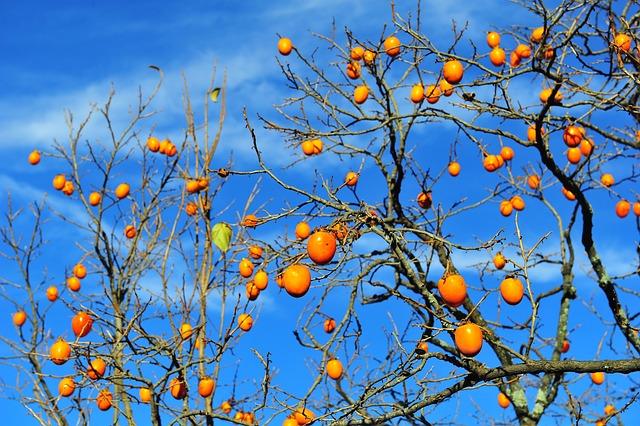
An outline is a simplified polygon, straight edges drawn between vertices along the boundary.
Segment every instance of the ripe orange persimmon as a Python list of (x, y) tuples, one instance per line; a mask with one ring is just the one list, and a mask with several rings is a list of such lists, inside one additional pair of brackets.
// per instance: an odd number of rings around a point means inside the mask
[(259, 259), (263, 256), (263, 251), (262, 247), (255, 245), (253, 245), (248, 248), (248, 253), (251, 258), (255, 259)]
[(499, 270), (503, 269), (506, 265), (506, 257), (500, 252), (498, 252), (493, 258), (493, 263), (495, 267)]
[(245, 258), (244, 258), (240, 261), (239, 266), (239, 272), (242, 277), (246, 278), (250, 277), (253, 273), (254, 269), (254, 265), (253, 264), (249, 259)]
[(458, 176), (461, 170), (461, 167), (459, 163), (455, 161), (453, 161), (449, 163), (448, 167), (448, 171), (450, 175), (454, 177)]
[(256, 287), (261, 291), (266, 289), (268, 284), (268, 276), (266, 272), (262, 270), (259, 270), (255, 275), (253, 279), (253, 281)]
[(488, 46), (493, 49), (494, 48), (498, 47), (500, 44), (500, 34), (496, 32), (492, 31), (491, 31), (487, 33), (486, 40)]
[(604, 411), (605, 415), (610, 416), (615, 413), (616, 410), (614, 406), (610, 404), (608, 404), (604, 407)]
[(520, 211), (524, 210), (525, 206), (525, 202), (524, 201), (520, 196), (516, 195), (511, 198), (510, 201), (511, 204), (515, 210)]
[(160, 142), (158, 138), (154, 136), (149, 136), (146, 142), (147, 148), (152, 152), (158, 152), (160, 148)]
[(117, 186), (115, 190), (115, 194), (118, 199), (122, 199), (128, 196), (130, 192), (130, 186), (126, 183), (122, 183)]
[(443, 69), (443, 76), (446, 81), (451, 84), (458, 84), (462, 80), (464, 72), (464, 68), (461, 62), (455, 59), (453, 60), (449, 60), (444, 64)]
[(124, 235), (129, 239), (134, 239), (137, 234), (136, 228), (132, 225), (127, 225), (124, 230)]
[(345, 179), (345, 184), (352, 187), (356, 185), (358, 181), (359, 177), (359, 175), (352, 171), (350, 171), (346, 174)]
[(87, 370), (87, 375), (90, 379), (95, 380), (102, 378), (106, 370), (107, 365), (105, 361), (101, 358), (94, 358), (90, 363)]
[(530, 188), (535, 190), (539, 189), (541, 180), (539, 176), (534, 174), (533, 175), (529, 175), (527, 178), (527, 183)]
[(79, 279), (83, 279), (86, 277), (87, 273), (86, 267), (83, 264), (79, 263), (73, 267), (72, 271), (75, 277)]
[(183, 340), (187, 340), (191, 337), (193, 333), (193, 329), (191, 325), (188, 323), (184, 323), (180, 325), (179, 331), (180, 335)]
[(94, 207), (100, 204), (102, 200), (102, 195), (98, 192), (91, 192), (89, 196), (89, 204)]
[(342, 364), (339, 360), (335, 359), (331, 359), (331, 360), (327, 362), (326, 369), (327, 374), (331, 379), (335, 380), (339, 380), (342, 376), (343, 372), (343, 368)]
[(376, 53), (370, 50), (365, 50), (363, 57), (365, 64), (370, 65), (374, 62), (376, 57)]
[(223, 401), (223, 402), (220, 407), (222, 412), (226, 414), (228, 414), (231, 412), (232, 408), (232, 404), (228, 401)]
[(352, 61), (347, 64), (346, 69), (346, 73), (349, 79), (356, 79), (360, 78), (361, 74), (361, 67), (360, 63), (355, 61)]
[(580, 162), (582, 156), (581, 152), (579, 148), (573, 147), (574, 148), (569, 148), (566, 155), (568, 160), (571, 164), (576, 164)]
[(185, 182), (185, 189), (187, 193), (192, 194), (197, 193), (200, 189), (198, 182), (198, 180), (194, 179), (190, 179)]
[(424, 99), (424, 89), (423, 85), (418, 83), (418, 84), (413, 85), (410, 94), (410, 98), (412, 102), (417, 104), (422, 102)]
[(549, 60), (553, 59), (555, 56), (555, 50), (552, 46), (548, 46), (544, 48), (544, 50), (543, 55), (544, 59)]
[(144, 403), (148, 403), (151, 402), (152, 397), (152, 393), (150, 389), (146, 387), (142, 387), (141, 389), (140, 387), (139, 393), (140, 401)]
[(602, 175), (600, 181), (604, 187), (611, 187), (615, 182), (615, 180), (612, 174), (608, 173), (606, 173)]
[[(529, 142), (535, 142), (536, 140), (536, 128), (535, 123), (534, 125), (530, 125), (527, 130), (527, 138)], [(546, 132), (543, 126), (540, 130), (541, 132), (541, 136), (544, 136), (545, 132)]]
[(563, 140), (568, 147), (577, 147), (583, 139), (584, 134), (580, 127), (572, 125), (569, 125), (565, 130), (563, 134)]
[(282, 278), (285, 290), (292, 296), (298, 298), (304, 296), (310, 288), (311, 276), (309, 268), (301, 264), (293, 264), (286, 268), (283, 273)]
[(64, 339), (60, 338), (51, 346), (49, 354), (50, 359), (53, 363), (57, 365), (61, 365), (67, 362), (71, 355), (71, 347)]
[(423, 341), (420, 341), (417, 345), (415, 350), (418, 355), (423, 355), (427, 353), (428, 351), (428, 346), (427, 342)]
[(206, 178), (202, 177), (197, 180), (199, 190), (201, 191), (206, 190), (209, 186), (209, 180)]
[(324, 265), (331, 262), (336, 252), (337, 243), (336, 238), (333, 234), (325, 231), (315, 231), (309, 238), (307, 244), (307, 251), (309, 258), (317, 264)]
[(454, 86), (443, 79), (441, 79), (439, 83), (439, 88), (442, 94), (447, 97), (451, 96), (454, 92)]
[(539, 43), (543, 40), (545, 31), (544, 27), (536, 27), (532, 32), (530, 37), (530, 41), (533, 43)]
[(59, 174), (54, 177), (54, 178), (52, 182), (53, 187), (57, 190), (62, 190), (64, 187), (66, 182), (66, 178), (64, 174)]
[(323, 149), (323, 143), (321, 139), (315, 138), (317, 139), (312, 139), (311, 142), (313, 145), (313, 154), (316, 155), (321, 153)]
[(455, 344), (459, 351), (465, 356), (472, 357), (476, 355), (481, 351), (483, 343), (483, 334), (481, 328), (477, 325), (473, 323), (467, 323), (455, 329), (454, 336)]
[(618, 201), (615, 206), (615, 211), (616, 215), (620, 218), (622, 218), (626, 217), (629, 213), (631, 209), (631, 205), (630, 205), (629, 201), (623, 199)]
[(498, 169), (501, 165), (500, 161), (501, 157), (496, 155), (488, 155), (484, 158), (483, 162), (483, 166), (485, 170), (489, 172), (493, 172)]
[(74, 276), (70, 276), (72, 277), (67, 278), (66, 283), (68, 289), (74, 292), (75, 292), (79, 291), (81, 287), (81, 283), (79, 279)]
[(72, 329), (76, 337), (83, 337), (87, 335), (91, 331), (93, 323), (93, 319), (88, 313), (80, 311), (72, 319)]
[(244, 331), (248, 331), (252, 328), (253, 324), (253, 320), (251, 316), (249, 314), (243, 313), (239, 315), (237, 319), (239, 328)]
[(416, 200), (419, 207), (426, 209), (430, 208), (432, 205), (432, 194), (430, 191), (424, 192), (424, 191), (419, 193)]
[(295, 230), (295, 234), (297, 238), (297, 239), (302, 240), (306, 239), (311, 233), (311, 229), (308, 223), (304, 221), (301, 221), (296, 225)]
[(467, 294), (467, 287), (464, 278), (458, 274), (451, 274), (445, 276), (438, 281), (437, 285), (440, 295), (447, 305), (451, 307), (457, 307), (463, 304)]
[(428, 103), (433, 104), (437, 103), (439, 100), (441, 95), (441, 91), (437, 85), (428, 85), (425, 89), (425, 97)]
[(385, 39), (384, 43), (384, 47), (386, 54), (392, 57), (393, 57), (397, 56), (400, 52), (401, 50), (400, 45), (401, 47), (401, 43), (400, 41), (397, 37), (393, 36), (390, 36)]
[(636, 216), (640, 216), (640, 201), (635, 201), (633, 205), (633, 211)]
[(561, 190), (564, 196), (570, 201), (574, 201), (576, 198), (575, 194), (574, 194), (569, 190), (563, 187)]
[(257, 217), (253, 214), (248, 214), (243, 218), (242, 225), (245, 227), (255, 228), (257, 226), (259, 222)]
[(70, 196), (74, 193), (74, 185), (72, 181), (66, 181), (62, 189), (62, 191), (65, 195)]
[(489, 55), (490, 62), (495, 66), (502, 66), (505, 64), (506, 60), (506, 55), (505, 50), (499, 47), (494, 47), (496, 48), (493, 48)]
[(505, 146), (500, 150), (500, 155), (504, 161), (509, 161), (513, 159), (515, 154), (514, 155), (514, 151), (511, 147)]
[(518, 44), (514, 52), (521, 58), (529, 58), (531, 55), (531, 50), (530, 46), (523, 44)]
[(294, 412), (294, 416), (299, 426), (305, 425), (310, 423), (314, 420), (315, 416), (315, 415), (312, 411), (307, 408), (300, 407)]
[(513, 206), (509, 200), (502, 200), (499, 206), (499, 210), (501, 214), (505, 217), (506, 217), (510, 216), (513, 210)]
[(245, 287), (247, 299), (251, 301), (253, 301), (257, 299), (260, 293), (260, 291), (255, 285), (253, 281), (248, 281)]
[(500, 285), (500, 292), (503, 298), (508, 304), (513, 305), (517, 305), (522, 300), (524, 293), (524, 287), (522, 283), (518, 278), (508, 277), (502, 281)]
[(39, 151), (38, 150), (34, 150), (29, 154), (28, 159), (29, 164), (34, 165), (38, 165), (41, 160), (41, 155)]
[(292, 42), (289, 38), (283, 37), (281, 38), (280, 38), (277, 45), (279, 53), (284, 56), (286, 56), (290, 54), (293, 48)]
[(561, 91), (556, 92), (556, 93), (552, 99), (550, 99), (552, 94), (553, 90), (552, 88), (546, 88), (542, 90), (541, 91), (539, 95), (540, 101), (544, 104), (548, 103), (549, 102), (552, 104), (559, 104), (561, 103), (563, 99), (563, 95)]
[(296, 418), (291, 416), (289, 417), (288, 417), (283, 421), (282, 426), (299, 426), (297, 420), (295, 419)]
[(15, 312), (12, 317), (12, 320), (15, 326), (20, 327), (24, 325), (26, 321), (27, 317), (26, 311), (22, 310), (18, 310), (20, 311)]
[(57, 288), (57, 287), (52, 285), (48, 287), (46, 291), (46, 295), (47, 299), (51, 302), (55, 302), (58, 298), (59, 292)]
[(569, 351), (570, 347), (570, 342), (566, 339), (564, 339), (560, 350), (561, 353), (566, 353)]
[(99, 393), (96, 400), (97, 405), (100, 410), (103, 411), (109, 410), (112, 406), (112, 403), (113, 397), (110, 391), (106, 389), (102, 389)]
[(58, 384), (58, 391), (60, 396), (64, 397), (68, 397), (72, 395), (75, 390), (76, 384), (75, 386), (75, 382), (72, 377), (65, 377), (60, 380)]
[(357, 61), (362, 60), (365, 52), (365, 49), (361, 46), (356, 46), (351, 49), (350, 54), (350, 58), (353, 60)]
[(193, 202), (188, 202), (185, 206), (185, 211), (188, 216), (194, 216), (197, 214), (198, 208), (197, 204)]
[(509, 63), (512, 68), (514, 68), (518, 67), (521, 63), (522, 58), (514, 51), (510, 53), (510, 58)]
[(510, 401), (506, 395), (504, 393), (500, 392), (499, 391), (497, 398), (498, 404), (501, 408), (505, 409), (509, 407), (510, 403)]
[(204, 377), (203, 377), (199, 380), (198, 389), (199, 395), (205, 398), (206, 398), (212, 395), (215, 386), (215, 382), (211, 377), (207, 376)]
[(618, 49), (624, 52), (629, 52), (631, 48), (631, 44), (632, 40), (630, 36), (626, 34), (622, 33), (618, 33), (615, 37), (614, 40), (613, 45)]
[(591, 381), (596, 385), (600, 385), (604, 382), (605, 378), (605, 373), (603, 372), (591, 372), (590, 375)]
[(354, 100), (356, 104), (363, 104), (367, 99), (369, 94), (369, 90), (367, 86), (363, 85), (358, 85), (354, 90)]
[(187, 394), (187, 388), (186, 383), (183, 377), (174, 377), (170, 382), (169, 386), (171, 395), (174, 399), (181, 400), (185, 398)]
[(336, 324), (335, 320), (332, 318), (328, 318), (324, 321), (323, 326), (324, 332), (328, 334), (333, 332), (335, 330)]
[(581, 152), (585, 157), (589, 157), (593, 151), (594, 147), (594, 145), (593, 141), (587, 138), (584, 138), (581, 142), (579, 148)]

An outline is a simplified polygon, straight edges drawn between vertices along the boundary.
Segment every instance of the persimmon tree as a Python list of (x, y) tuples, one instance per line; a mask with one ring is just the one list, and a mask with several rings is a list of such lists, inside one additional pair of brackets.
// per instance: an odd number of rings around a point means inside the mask
[[(557, 3), (522, 2), (533, 26), (476, 29), (455, 22), (448, 40), (430, 38), (422, 5), (404, 17), (390, 4), (391, 20), (376, 38), (359, 36), (357, 28), (316, 36), (319, 50), (298, 49), (294, 34), (279, 38), (277, 47), (283, 83), (290, 95), (272, 111), (245, 112), (244, 120), (258, 167), (237, 167), (216, 153), (226, 112), (225, 89), (208, 88), (202, 114), (194, 114), (186, 84), (184, 139), (174, 145), (153, 132), (152, 96), (141, 95), (128, 125), (118, 130), (111, 124), (110, 99), (94, 112), (106, 126), (105, 140), (83, 142), (83, 130), (93, 115), (76, 124), (69, 115), (69, 139), (44, 158), (65, 165), (52, 184), (69, 195), (84, 213), (78, 216), (58, 215), (78, 236), (81, 257), (45, 268), (36, 266), (39, 253), (46, 248), (44, 204), (36, 202), (30, 209), (33, 232), (28, 237), (16, 234), (20, 211), (9, 204), (3, 230), (3, 254), (14, 266), (13, 278), (3, 279), (3, 294), (16, 305), (16, 336), (2, 336), (15, 355), (5, 360), (19, 372), (17, 395), (27, 411), (42, 424), (67, 424), (70, 417), (90, 422), (94, 398), (100, 410), (112, 410), (113, 423), (210, 424), (221, 419), (233, 423), (336, 424), (432, 424), (452, 421), (450, 412), (471, 417), (470, 405), (452, 406), (450, 400), (487, 392), (505, 412), (506, 422), (527, 425), (558, 419), (563, 423), (623, 421), (637, 399), (634, 373), (640, 371), (637, 300), (638, 258), (626, 259), (623, 272), (606, 262), (603, 253), (615, 228), (630, 245), (638, 242), (640, 203), (633, 187), (638, 182), (639, 6), (633, 2), (583, 0)], [(289, 333), (290, 350), (308, 355), (309, 377), (285, 381), (287, 365), (273, 365), (269, 350), (252, 352), (261, 377), (220, 371), (224, 361), (238, 356), (238, 344), (264, 319), (255, 306), (270, 292), (286, 310), (299, 309), (296, 325), (266, 324), (269, 333)], [(74, 314), (72, 339), (64, 343), (46, 321), (61, 304)], [(278, 136), (292, 159), (287, 168), (268, 156), (258, 125)], [(246, 188), (241, 205), (215, 204), (225, 184)], [(490, 415), (473, 411), (473, 424), (500, 423)], [(592, 343), (572, 338), (580, 327), (591, 331)], [(51, 281), (65, 278), (68, 290), (47, 290)], [(235, 223), (219, 221), (231, 208)], [(122, 174), (135, 163), (136, 179)], [(35, 152), (28, 160), (36, 165), (41, 158)], [(212, 100), (218, 118), (209, 119)], [(540, 270), (552, 278), (542, 283)]]

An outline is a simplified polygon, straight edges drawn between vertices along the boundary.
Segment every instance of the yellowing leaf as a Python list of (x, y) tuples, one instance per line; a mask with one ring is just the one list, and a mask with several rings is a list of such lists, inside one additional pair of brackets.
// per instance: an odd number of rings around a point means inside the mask
[(219, 87), (215, 87), (209, 94), (209, 96), (212, 102), (214, 102), (214, 103), (218, 101), (218, 97), (221, 89)]
[(214, 225), (212, 231), (212, 240), (215, 245), (223, 252), (227, 251), (229, 247), (232, 235), (232, 229), (227, 223), (221, 222)]

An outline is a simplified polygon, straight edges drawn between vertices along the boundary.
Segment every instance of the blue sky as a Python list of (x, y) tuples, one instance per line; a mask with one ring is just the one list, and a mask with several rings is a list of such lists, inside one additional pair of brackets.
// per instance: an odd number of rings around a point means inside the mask
[[(163, 69), (167, 79), (153, 106), (159, 113), (150, 122), (158, 131), (178, 139), (182, 131), (182, 73), (186, 74), (197, 111), (215, 63), (218, 81), (225, 70), (228, 76), (229, 112), (220, 148), (219, 165), (224, 165), (231, 156), (238, 169), (256, 167), (240, 112), (245, 106), (253, 119), (257, 113), (274, 118), (273, 106), (290, 94), (278, 67), (275, 47), (279, 34), (292, 38), (297, 48), (308, 53), (320, 44), (319, 57), (331, 55), (312, 33), (330, 34), (334, 17), (339, 40), (346, 41), (342, 29), (347, 24), (358, 38), (377, 41), (384, 25), (390, 25), (390, 12), (386, 2), (313, 0), (269, 2), (205, 1), (175, 2), (69, 2), (53, 5), (49, 2), (5, 3), (0, 7), (0, 49), (4, 57), (0, 68), (0, 145), (5, 162), (0, 171), (0, 193), (11, 193), (16, 205), (22, 206), (46, 196), (51, 207), (68, 216), (76, 212), (63, 196), (50, 191), (51, 176), (58, 172), (59, 163), (45, 159), (38, 168), (29, 167), (24, 159), (30, 150), (67, 138), (63, 110), (70, 109), (77, 118), (87, 113), (91, 104), (104, 102), (112, 86), (116, 92), (113, 111), (116, 127), (125, 124), (129, 107), (136, 99), (138, 85), (150, 89), (157, 75), (147, 67), (152, 63)], [(272, 352), (276, 365), (283, 365), (277, 377), (279, 385), (289, 385), (301, 393), (311, 382), (317, 355), (295, 347), (290, 328), (273, 335), (274, 324), (294, 324), (305, 301), (293, 300), (274, 291), (261, 299), (261, 316), (252, 332), (256, 336), (270, 336), (240, 343), (238, 355), (247, 371), (246, 381), (260, 369), (248, 348)], [(498, 24), (534, 26), (521, 11), (507, 1), (468, 2), (464, 3), (429, 1), (423, 3), (427, 34), (444, 46), (451, 42), (450, 21), (468, 22), (474, 43), (484, 46), (484, 33)], [(593, 339), (594, 326), (603, 337), (606, 328), (593, 325), (592, 307), (604, 307), (598, 288), (588, 277), (587, 260), (579, 254), (576, 276), (582, 302), (576, 303), (571, 326), (575, 353), (586, 359), (597, 353), (600, 340)], [(612, 273), (627, 272), (637, 238), (630, 240), (632, 220), (619, 221), (611, 214), (597, 215), (600, 250)], [(428, 414), (434, 422), (450, 419), (452, 411), (460, 414), (454, 421), (464, 424), (484, 423), (487, 418), (469, 419), (464, 407), (471, 403), (508, 424), (514, 412), (497, 409), (493, 387), (464, 392)], [(459, 242), (468, 243), (487, 238), (500, 228), (511, 241), (514, 233), (513, 220), (497, 217), (497, 202), (480, 208), (472, 219), (463, 215), (448, 225)], [(381, 350), (379, 332), (393, 328), (390, 315), (401, 325), (407, 314), (395, 305), (363, 308), (363, 314), (371, 324), (364, 337), (363, 360)], [(429, 150), (419, 158), (436, 170), (447, 164), (448, 141), (457, 136), (449, 125), (436, 124), (417, 133)], [(461, 144), (457, 149), (463, 169), (460, 179), (475, 198), (498, 180), (495, 176), (472, 179), (482, 173), (478, 151)], [(280, 135), (257, 130), (267, 161), (277, 169), (300, 157), (285, 146)], [(526, 243), (532, 244), (549, 230), (555, 231), (553, 219), (530, 198), (526, 199), (537, 221), (522, 219)], [(52, 263), (51, 251), (73, 246), (73, 240), (59, 220), (51, 215), (50, 250), (39, 261), (43, 267)], [(342, 171), (343, 164), (335, 158), (319, 157), (283, 174), (291, 178), (297, 173), (311, 182), (316, 169), (328, 176), (327, 165)], [(222, 218), (233, 223), (244, 201), (237, 193), (255, 182), (248, 178), (222, 194), (221, 203), (234, 206)], [(486, 253), (455, 255), (469, 283), (481, 280), (471, 266), (489, 259)], [(547, 265), (531, 272), (541, 291), (554, 285), (560, 276), (556, 268)], [(438, 200), (447, 209), (459, 196), (461, 182), (444, 181), (439, 188)], [(590, 389), (584, 377), (571, 384), (574, 393), (595, 392), (600, 396), (618, 380), (612, 376), (601, 389)], [(535, 99), (540, 83), (521, 82), (515, 87), (524, 99)], [(269, 239), (296, 224), (293, 220), (262, 230), (258, 238)], [(21, 419), (24, 413), (17, 404), (0, 398), (7, 419)], [(86, 136), (95, 141), (105, 140), (100, 120), (88, 127)], [(373, 203), (377, 202), (374, 184), (359, 186), (359, 195)], [(256, 205), (279, 196), (268, 183), (256, 199)], [(561, 213), (567, 218), (571, 207), (553, 187), (549, 198), (562, 204)], [(0, 365), (0, 377), (6, 384), (14, 381), (13, 370)], [(366, 252), (377, 243), (367, 236), (354, 249)], [(597, 192), (593, 199), (612, 210), (611, 197)], [(519, 170), (536, 157), (517, 151)], [(499, 281), (497, 276), (483, 277), (482, 284), (495, 289)], [(558, 239), (552, 235), (542, 247), (554, 252)], [(473, 222), (485, 217), (497, 226), (481, 228)], [(72, 316), (63, 306), (55, 306), (60, 318)], [(1, 299), (3, 311), (12, 312), (14, 307)], [(51, 322), (52, 329), (66, 327), (66, 322)], [(16, 272), (3, 260), (1, 264), (10, 275)], [(510, 312), (516, 318), (523, 318), (527, 311)], [(227, 360), (228, 371), (235, 371), (235, 361)], [(335, 303), (333, 315), (340, 315), (341, 303)], [(59, 279), (62, 271), (51, 268), (51, 275)], [(624, 415), (627, 420), (638, 414), (636, 409)], [(613, 356), (605, 346), (599, 356)], [(500, 22), (496, 22), (495, 10), (500, 10)], [(549, 305), (549, 312), (554, 313), (557, 305)], [(603, 407), (589, 407), (595, 414)], [(26, 231), (28, 220), (20, 220)], [(296, 66), (294, 57), (285, 60)], [(0, 204), (4, 212), (6, 195)], [(489, 300), (498, 300), (494, 292)]]

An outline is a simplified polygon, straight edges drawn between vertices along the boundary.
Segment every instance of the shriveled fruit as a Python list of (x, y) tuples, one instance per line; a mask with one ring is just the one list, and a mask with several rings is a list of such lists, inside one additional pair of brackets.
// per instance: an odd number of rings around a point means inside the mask
[(454, 335), (456, 347), (464, 355), (470, 357), (476, 356), (481, 351), (483, 342), (483, 334), (481, 328), (477, 325), (473, 323), (467, 323), (455, 329)]
[(60, 396), (65, 397), (69, 397), (74, 393), (76, 386), (75, 382), (72, 377), (65, 377), (60, 380), (58, 384), (58, 391)]
[(239, 266), (239, 272), (242, 277), (246, 278), (250, 277), (253, 273), (254, 269), (254, 265), (253, 264), (249, 259), (245, 258), (244, 258), (240, 261)]
[(336, 324), (335, 320), (333, 318), (329, 318), (324, 321), (323, 326), (324, 331), (328, 334), (333, 332), (335, 330)]
[(212, 395), (215, 386), (215, 382), (211, 377), (207, 376), (200, 378), (200, 380), (198, 386), (198, 391), (200, 395), (201, 396), (205, 398), (206, 398)]
[(369, 91), (368, 87), (364, 85), (360, 85), (355, 88), (353, 97), (356, 104), (363, 104), (367, 99), (369, 95)]
[(64, 339), (60, 338), (51, 346), (49, 354), (50, 359), (53, 363), (57, 365), (61, 365), (67, 362), (71, 355), (71, 347)]
[(301, 264), (289, 265), (284, 271), (283, 276), (283, 282), (285, 290), (292, 296), (298, 298), (304, 296), (310, 288), (311, 276), (309, 268)]
[(374, 63), (376, 57), (376, 53), (370, 50), (365, 50), (363, 57), (365, 64), (370, 65)]
[(400, 53), (401, 49), (401, 43), (399, 39), (394, 36), (390, 36), (385, 39), (384, 43), (384, 47), (386, 54), (392, 57), (396, 56)]
[(326, 370), (327, 374), (331, 379), (335, 380), (339, 380), (342, 376), (343, 372), (343, 368), (342, 364), (339, 360), (335, 359), (331, 359), (333, 360), (328, 361), (326, 366)]
[(426, 209), (430, 208), (432, 205), (433, 200), (432, 199), (432, 194), (430, 191), (424, 192), (424, 191), (419, 193), (416, 199), (417, 203), (421, 208)]
[(500, 392), (499, 391), (497, 399), (498, 403), (499, 406), (504, 409), (508, 408), (510, 404), (510, 400), (508, 398), (504, 393)]
[(187, 387), (184, 378), (180, 377), (176, 377), (171, 380), (169, 386), (171, 395), (175, 399), (180, 400), (185, 398), (187, 394)]
[(91, 331), (93, 323), (93, 318), (86, 312), (78, 312), (72, 319), (72, 329), (76, 337), (83, 337), (87, 335)]
[(496, 268), (497, 269), (501, 270), (502, 269), (506, 266), (506, 259), (504, 255), (500, 252), (493, 257), (493, 263)]
[(301, 221), (296, 225), (295, 230), (296, 237), (301, 240), (303, 240), (307, 238), (311, 233), (311, 229), (308, 223), (304, 221)]
[(443, 67), (443, 76), (446, 81), (451, 84), (458, 84), (462, 80), (464, 72), (464, 68), (461, 62), (457, 60), (448, 60)]
[(356, 185), (358, 181), (359, 177), (359, 175), (353, 171), (350, 171), (346, 174), (345, 179), (345, 184), (348, 186), (352, 187)]
[(100, 391), (97, 397), (96, 402), (98, 407), (101, 411), (105, 411), (110, 409), (112, 407), (112, 403), (113, 397), (110, 391), (106, 389)]
[(437, 285), (440, 295), (446, 304), (452, 307), (457, 307), (463, 304), (467, 294), (467, 287), (464, 278), (458, 274), (450, 274), (440, 279)]
[(194, 202), (188, 202), (185, 206), (185, 211), (188, 216), (194, 216), (196, 215), (198, 211), (198, 207), (196, 203)]
[(620, 218), (622, 218), (626, 217), (629, 213), (631, 209), (631, 205), (628, 201), (623, 199), (623, 200), (618, 201), (615, 206), (615, 211), (616, 215)]
[(252, 328), (253, 324), (253, 320), (251, 316), (249, 314), (243, 313), (238, 316), (238, 324), (239, 328), (243, 331), (248, 331)]
[(90, 363), (87, 370), (87, 375), (91, 380), (96, 380), (104, 376), (106, 369), (107, 365), (105, 361), (101, 358), (94, 358)]
[(495, 66), (502, 66), (505, 64), (506, 60), (506, 55), (505, 50), (499, 47), (494, 47), (496, 48), (493, 48), (489, 55), (490, 62)]
[(518, 278), (508, 277), (501, 282), (500, 287), (500, 292), (503, 298), (508, 304), (513, 305), (517, 305), (522, 300), (524, 293), (524, 287), (522, 283)]
[(356, 79), (360, 78), (361, 74), (361, 68), (362, 68), (359, 62), (351, 61), (353, 62), (348, 63), (346, 68), (346, 72), (347, 76), (351, 79)]
[(286, 56), (290, 54), (293, 48), (292, 42), (289, 38), (283, 37), (281, 38), (280, 38), (277, 45), (279, 53), (284, 56)]
[(336, 238), (333, 234), (325, 231), (316, 231), (308, 238), (307, 247), (307, 251), (309, 258), (317, 264), (324, 265), (331, 262), (336, 252), (337, 243)]
[(603, 372), (591, 372), (590, 375), (591, 381), (596, 385), (600, 385), (604, 383), (605, 377), (605, 373)]
[(459, 163), (455, 161), (452, 161), (448, 166), (448, 171), (450, 175), (454, 177), (458, 176), (461, 170), (461, 167)]
[(70, 196), (74, 193), (74, 185), (72, 181), (66, 181), (62, 189), (62, 191), (65, 195)]
[(419, 355), (423, 355), (427, 353), (428, 351), (428, 346), (427, 342), (423, 341), (420, 341), (416, 346), (415, 352)]

